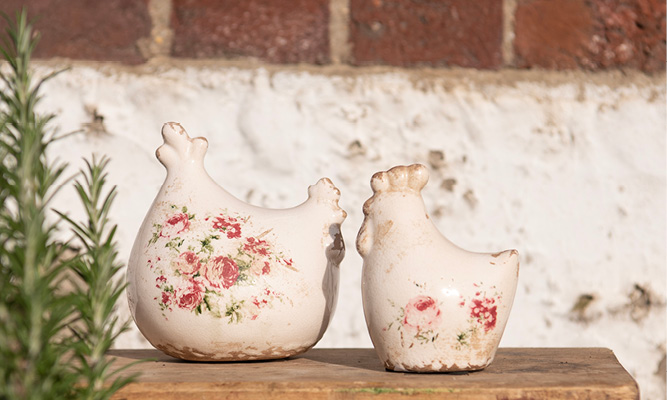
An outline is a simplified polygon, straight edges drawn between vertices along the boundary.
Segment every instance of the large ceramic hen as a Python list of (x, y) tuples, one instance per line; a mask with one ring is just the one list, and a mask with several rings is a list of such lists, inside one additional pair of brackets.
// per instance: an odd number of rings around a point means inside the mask
[(191, 139), (178, 123), (166, 123), (161, 131), (165, 142), (155, 153), (167, 170), (167, 176), (139, 231), (128, 266), (128, 298), (132, 315), (141, 332), (155, 347), (172, 356), (190, 360), (215, 361), (283, 358), (306, 351), (322, 337), (334, 310), (338, 287), (338, 266), (344, 255), (344, 244), (339, 228), (347, 214), (338, 206), (339, 192), (326, 177), (308, 189), (308, 200), (295, 208), (279, 210), (251, 206), (237, 199), (216, 184), (205, 171), (203, 162), (208, 144), (204, 137)]
[[(420, 192), (428, 180), (428, 173), (423, 165), (416, 164), (409, 166), (399, 166), (372, 176), (371, 184), (374, 194), (364, 205), (365, 218), (357, 239), (357, 249), (364, 259), (362, 285), (364, 311), (371, 338), (379, 356), (388, 370), (427, 372), (473, 370), (485, 368), (493, 359), (510, 312), (517, 284), (519, 267), (517, 250), (510, 250), (493, 254), (472, 253), (458, 247), (445, 238), (437, 229), (428, 216)], [(479, 226), (480, 235), (484, 235), (484, 226)]]

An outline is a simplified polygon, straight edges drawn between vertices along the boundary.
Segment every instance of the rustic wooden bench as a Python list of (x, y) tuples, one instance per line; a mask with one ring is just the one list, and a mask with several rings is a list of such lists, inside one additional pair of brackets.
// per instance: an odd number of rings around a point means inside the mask
[(639, 399), (639, 391), (636, 382), (620, 364), (611, 350), (603, 348), (500, 348), (493, 364), (481, 372), (422, 374), (389, 372), (384, 369), (373, 349), (313, 349), (299, 356), (281, 360), (232, 363), (199, 363), (182, 361), (167, 356), (156, 350), (113, 350), (108, 356), (118, 358), (114, 366), (118, 368), (140, 359), (151, 358), (155, 360), (135, 365), (121, 373), (125, 375), (141, 372), (140, 377), (115, 395), (115, 399), (356, 399), (376, 398), (381, 399), (431, 398), (454, 399)]

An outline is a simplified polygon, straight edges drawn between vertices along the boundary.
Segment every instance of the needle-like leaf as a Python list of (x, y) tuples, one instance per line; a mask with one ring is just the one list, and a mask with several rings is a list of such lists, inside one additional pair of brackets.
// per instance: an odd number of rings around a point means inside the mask
[[(109, 213), (116, 194), (115, 187), (106, 192), (108, 158), (93, 159), (79, 175), (80, 180), (73, 184), (81, 200), (87, 220), (79, 222), (49, 207), (51, 200), (70, 179), (62, 180), (67, 164), (47, 160), (47, 148), (57, 137), (47, 129), (53, 116), (36, 114), (35, 108), (41, 99), (40, 90), (43, 83), (63, 71), (57, 71), (35, 81), (29, 68), (31, 56), (39, 36), (33, 30), (24, 10), (13, 21), (4, 15), (8, 23), (7, 36), (1, 40), (0, 54), (8, 64), (6, 72), (0, 73), (0, 399), (30, 399), (63, 398), (108, 399), (116, 391), (131, 381), (134, 377), (122, 377), (110, 372), (113, 361), (105, 355), (119, 335), (128, 329), (128, 321), (121, 321), (115, 313), (115, 306), (126, 285), (117, 277), (123, 266), (119, 261), (114, 236), (116, 227), (109, 224)], [(73, 239), (64, 242), (60, 239), (64, 223), (68, 225)]]

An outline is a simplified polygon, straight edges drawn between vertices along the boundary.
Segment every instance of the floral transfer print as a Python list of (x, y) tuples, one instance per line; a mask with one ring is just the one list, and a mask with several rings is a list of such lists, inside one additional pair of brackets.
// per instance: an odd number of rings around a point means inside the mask
[[(384, 330), (389, 330), (396, 323), (396, 328), (400, 332), (402, 344), (405, 346), (406, 335), (409, 341), (416, 342), (420, 344), (426, 344), (434, 342), (438, 339), (439, 335), (436, 330), (442, 321), (442, 313), (438, 304), (435, 299), (429, 296), (420, 295), (411, 299), (404, 307), (400, 307), (400, 313), (397, 319), (389, 324)], [(411, 348), (415, 343), (410, 343)]]
[(441, 311), (437, 306), (435, 300), (429, 296), (417, 296), (409, 301), (404, 310), (404, 314), (403, 325), (418, 330), (429, 330), (439, 325), (441, 318)]
[(471, 311), (470, 315), (473, 319), (484, 327), (484, 330), (488, 332), (496, 326), (497, 306), (494, 298), (485, 298), (477, 299), (477, 298), (472, 300)]
[[(444, 339), (440, 334), (442, 322), (445, 316), (443, 306), (436, 298), (425, 295), (418, 295), (409, 300), (405, 306), (399, 308), (390, 300), (390, 304), (398, 310), (397, 317), (382, 330), (387, 331), (393, 328), (400, 332), (401, 346), (406, 347), (430, 344), (436, 346)], [(496, 291), (496, 286), (489, 288), (495, 292), (490, 296), (485, 289), (476, 291), (474, 296), (466, 298), (461, 296), (458, 306), (464, 309), (468, 316), (466, 327), (458, 332), (454, 338), (448, 338), (445, 345), (450, 345), (458, 351), (468, 347), (482, 335), (492, 332), (496, 328), (498, 307), (503, 296)], [(482, 284), (475, 284), (475, 288), (480, 288)]]
[(165, 222), (162, 226), (162, 228), (159, 233), (159, 237), (169, 238), (180, 234), (189, 230), (190, 223), (189, 221), (190, 217), (185, 213), (176, 213), (168, 219)]
[(194, 252), (190, 251), (182, 252), (177, 258), (175, 258), (171, 261), (171, 265), (174, 271), (182, 275), (186, 275), (191, 276), (198, 273), (201, 268), (201, 263), (198, 256)]
[(251, 228), (250, 217), (243, 218), (237, 215), (230, 215), (224, 210), (219, 215), (207, 216), (202, 219), (188, 212), (187, 208), (171, 205), (171, 212), (161, 224), (154, 224), (153, 236), (148, 243), (148, 248), (168, 248), (169, 254), (166, 261), (159, 257), (148, 261), (148, 266), (156, 275), (156, 286), (162, 292), (155, 298), (164, 314), (178, 308), (199, 314), (208, 313), (219, 318), (226, 318), (229, 323), (237, 323), (245, 318), (256, 320), (264, 308), (271, 308), (275, 301), (289, 301), (284, 295), (271, 289), (262, 277), (270, 274), (288, 270), (295, 271), (292, 260), (286, 257), (265, 237), (270, 231), (254, 235), (247, 235)]
[(227, 238), (232, 239), (241, 237), (241, 229), (240, 224), (236, 218), (228, 217), (215, 217), (213, 224), (213, 228), (221, 231), (226, 234)]
[(206, 265), (204, 276), (211, 286), (218, 289), (228, 289), (235, 284), (239, 277), (239, 268), (235, 261), (228, 257), (222, 256), (218, 256), (209, 260), (209, 261)]
[[(469, 312), (468, 327), (458, 333), (456, 339), (457, 343), (455, 347), (460, 350), (465, 347), (469, 347), (472, 339), (477, 337), (483, 333), (489, 333), (495, 329), (497, 321), (497, 309), (501, 299), (502, 295), (496, 291), (492, 295), (488, 295), (486, 290), (478, 290), (473, 297), (466, 299), (462, 297), (458, 307), (465, 308)], [(483, 284), (474, 284), (475, 288), (480, 288)], [(497, 288), (493, 285), (490, 289), (494, 290)]]

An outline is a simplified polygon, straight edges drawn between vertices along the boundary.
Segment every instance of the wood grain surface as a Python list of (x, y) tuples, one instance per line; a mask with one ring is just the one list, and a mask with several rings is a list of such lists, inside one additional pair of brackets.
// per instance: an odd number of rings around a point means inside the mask
[(169, 357), (156, 350), (113, 350), (108, 357), (116, 357), (115, 369), (148, 357), (154, 360), (135, 365), (123, 371), (123, 375), (141, 373), (139, 378), (116, 394), (115, 399), (375, 399), (437, 398), (448, 399), (639, 399), (638, 385), (619, 363), (611, 350), (602, 348), (500, 348), (492, 365), (481, 372), (422, 374), (389, 372), (384, 369), (373, 349), (313, 349), (301, 355), (283, 360), (228, 363), (203, 363), (183, 361)]

